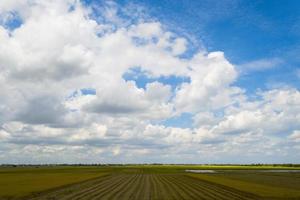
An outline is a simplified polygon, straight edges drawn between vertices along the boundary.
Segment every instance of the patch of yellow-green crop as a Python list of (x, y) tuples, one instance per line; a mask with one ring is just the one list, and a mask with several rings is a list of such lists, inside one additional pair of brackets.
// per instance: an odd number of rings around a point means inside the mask
[(277, 198), (300, 198), (300, 191), (295, 189), (290, 188), (278, 187), (274, 187), (274, 186), (257, 183), (249, 182), (242, 180), (236, 180), (228, 178), (217, 176), (205, 174), (189, 174), (187, 175), (202, 180), (216, 184), (222, 185), (236, 189), (245, 192), (254, 194), (258, 196), (272, 198), (270, 197)]
[(26, 168), (18, 168), (16, 169), (0, 169), (0, 197), (17, 197), (29, 195), (38, 192), (70, 184), (83, 181), (105, 175), (107, 173), (100, 170), (95, 169), (83, 168), (43, 168), (36, 169)]

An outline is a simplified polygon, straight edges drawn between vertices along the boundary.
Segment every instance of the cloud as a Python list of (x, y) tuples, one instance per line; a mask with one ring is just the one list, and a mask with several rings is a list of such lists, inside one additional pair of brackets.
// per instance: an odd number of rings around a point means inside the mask
[(271, 69), (277, 67), (285, 62), (282, 59), (278, 58), (274, 57), (276, 58), (272, 58), (262, 59), (256, 60), (245, 63), (242, 64), (238, 66), (239, 71), (243, 74), (255, 71), (263, 71)]
[(17, 0), (12, 0), (10, 1), (1, 1), (0, 6), (0, 13), (4, 12), (8, 12), (8, 11), (20, 9), (23, 6), (28, 6), (26, 5), (30, 2), (26, 0), (27, 1)]
[(290, 134), (288, 138), (293, 141), (298, 142), (300, 142), (300, 131), (298, 130), (297, 130), (293, 131), (293, 133), (291, 135)]
[(300, 93), (298, 90), (292, 89), (276, 89), (268, 91), (259, 94), (262, 99), (255, 101), (247, 101), (242, 103), (239, 107), (235, 108), (227, 108), (227, 114), (225, 120), (221, 121), (218, 126), (217, 130), (221, 132), (233, 131), (240, 131), (244, 132), (251, 131), (261, 132), (265, 134), (274, 134), (278, 136), (282, 135), (286, 135), (298, 127), (298, 123), (299, 117), (298, 113), (299, 109)]
[[(231, 100), (230, 96), (242, 92), (235, 88), (230, 86), (235, 80), (237, 76), (237, 72), (235, 71), (234, 66), (229, 63), (224, 57), (223, 52), (213, 52), (206, 55), (200, 53), (194, 56), (194, 58), (190, 61), (189, 65), (191, 70), (189, 75), (191, 79), (191, 83), (185, 83), (179, 88), (177, 92), (175, 101), (177, 110), (181, 112), (190, 112), (194, 113), (200, 111), (205, 111), (222, 107), (227, 105)], [(219, 96), (222, 96), (224, 102), (222, 102), (220, 106), (218, 100)], [(224, 101), (228, 98), (229, 102)]]
[[(296, 138), (300, 122), (299, 112), (300, 99), (299, 91), (294, 88), (280, 88), (257, 92), (254, 99), (250, 99), (242, 88), (233, 85), (239, 77), (237, 68), (226, 59), (223, 52), (207, 52), (202, 49), (184, 59), (182, 55), (190, 51), (190, 40), (166, 29), (161, 22), (145, 16), (142, 9), (131, 15), (123, 9), (120, 15), (120, 6), (113, 2), (104, 3), (96, 9), (76, 1), (54, 1), (4, 1), (0, 3), (0, 12), (6, 13), (13, 12), (20, 16), (22, 22), (21, 26), (11, 29), (3, 25), (0, 26), (0, 120), (0, 163), (15, 162), (33, 162), (37, 163), (62, 162), (122, 162), (149, 162), (216, 162), (234, 158), (239, 162), (239, 155), (243, 155), (250, 160), (258, 156), (262, 160), (268, 158), (275, 149), (279, 149), (278, 160), (294, 149), (287, 147), (283, 140)], [(191, 115), (191, 126), (186, 128), (167, 126), (163, 122), (184, 114)], [(124, 80), (124, 73), (138, 67), (145, 77), (145, 87), (138, 87), (138, 80)], [(269, 62), (264, 60), (245, 65), (247, 69), (254, 70), (270, 67), (281, 62), (274, 59)], [(189, 80), (178, 84), (171, 81), (167, 83), (159, 82), (161, 77), (185, 77)], [(1, 14), (1, 22), (6, 17)], [(83, 92), (87, 89), (93, 92)]]
[(47, 124), (47, 125), (61, 122), (62, 121), (64, 116), (67, 111), (58, 99), (56, 99), (52, 96), (37, 96), (39, 97), (35, 97), (32, 99), (28, 99), (25, 106), (22, 108), (20, 108), (20, 112), (16, 114), (15, 120), (17, 121), (21, 121), (28, 124)]

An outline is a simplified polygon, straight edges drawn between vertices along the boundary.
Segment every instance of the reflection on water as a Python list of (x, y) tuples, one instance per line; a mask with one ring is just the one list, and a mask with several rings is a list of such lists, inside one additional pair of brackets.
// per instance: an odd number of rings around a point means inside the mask
[(186, 172), (199, 173), (218, 173), (214, 170), (185, 170)]

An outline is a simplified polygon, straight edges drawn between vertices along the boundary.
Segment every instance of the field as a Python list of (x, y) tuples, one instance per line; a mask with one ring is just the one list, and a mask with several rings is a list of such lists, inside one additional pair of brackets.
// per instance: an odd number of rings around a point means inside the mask
[[(150, 199), (156, 200), (163, 199), (225, 199), (300, 199), (300, 172), (278, 172), (258, 171), (262, 169), (266, 170), (277, 169), (298, 169), (287, 167), (273, 167), (269, 166), (259, 167), (255, 166), (251, 167), (243, 166), (215, 166), (175, 165), (131, 165), (127, 166), (111, 166), (77, 167), (42, 167), (36, 168), (30, 167), (0, 168), (0, 199), (13, 199), (50, 200), (109, 199), (137, 199), (135, 200)], [(188, 173), (184, 171), (187, 169), (214, 169), (218, 173)]]
[(90, 168), (84, 167), (78, 168), (72, 167), (38, 168), (29, 168), (0, 168), (0, 199), (10, 199), (8, 197), (19, 197), (28, 195), (33, 192), (37, 192), (46, 190), (74, 183), (80, 182), (101, 176), (106, 174), (103, 171), (95, 168)]

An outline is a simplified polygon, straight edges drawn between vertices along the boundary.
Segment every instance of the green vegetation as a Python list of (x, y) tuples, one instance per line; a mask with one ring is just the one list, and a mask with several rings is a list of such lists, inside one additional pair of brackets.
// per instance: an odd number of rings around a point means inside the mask
[[(231, 179), (230, 176), (226, 177), (227, 176), (223, 177), (210, 174), (211, 175), (203, 174), (189, 174), (189, 176), (193, 177), (198, 178), (203, 181), (207, 181), (211, 183), (217, 184), (230, 187), (231, 188), (245, 192), (257, 195), (257, 196), (273, 198), (300, 198), (300, 192), (299, 188), (298, 190), (293, 188), (287, 188), (287, 185), (283, 184), (280, 186), (276, 187), (270, 184), (268, 185), (257, 182), (255, 183), (252, 181), (245, 180)], [(256, 176), (262, 176), (264, 175), (256, 174)], [(273, 180), (276, 180), (277, 177), (273, 177)], [(298, 180), (298, 185), (300, 182), (300, 180)]]
[[(299, 170), (299, 166), (251, 166), (229, 165), (114, 165), (104, 166), (34, 166), (0, 167), (0, 199), (33, 199), (37, 200), (50, 199), (69, 200), (78, 199), (178, 199), (275, 199), (300, 199), (300, 172), (283, 173), (273, 172), (259, 171), (260, 169), (267, 170), (282, 169)], [(184, 172), (187, 169), (216, 170), (218, 173), (197, 174)]]
[(4, 168), (0, 169), (0, 199), (6, 197), (16, 197), (25, 196), (34, 193), (50, 189), (61, 186), (78, 182), (83, 181), (105, 175), (105, 173), (100, 170), (94, 168), (90, 168), (62, 167), (56, 168)]
[(215, 174), (211, 174), (212, 176), (229, 178), (235, 180), (239, 180), (253, 183), (257, 183), (265, 185), (267, 185), (275, 187), (286, 188), (295, 189), (300, 191), (300, 186), (299, 182), (300, 178), (300, 173), (265, 173), (253, 171), (249, 172), (250, 171), (244, 172), (246, 171), (234, 171), (232, 172), (226, 171), (224, 172)]

